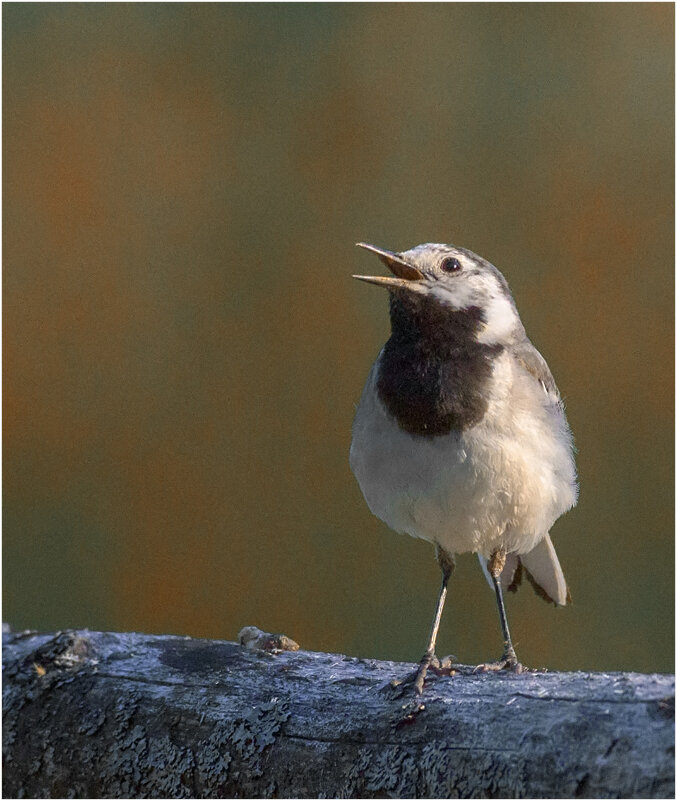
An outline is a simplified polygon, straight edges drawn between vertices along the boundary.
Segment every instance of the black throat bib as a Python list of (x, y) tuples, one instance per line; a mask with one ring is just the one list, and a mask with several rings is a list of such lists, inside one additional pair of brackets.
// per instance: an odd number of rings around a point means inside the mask
[(491, 376), (493, 359), (504, 349), (502, 345), (489, 345), (478, 342), (476, 337), (483, 325), (483, 315), (478, 306), (455, 311), (433, 300), (405, 294), (405, 290), (391, 293), (390, 312), (392, 333), (381, 354), (377, 388), (381, 401), (403, 430), (415, 436), (433, 437), (467, 429), (478, 423), (486, 412), (487, 404), (485, 391)]

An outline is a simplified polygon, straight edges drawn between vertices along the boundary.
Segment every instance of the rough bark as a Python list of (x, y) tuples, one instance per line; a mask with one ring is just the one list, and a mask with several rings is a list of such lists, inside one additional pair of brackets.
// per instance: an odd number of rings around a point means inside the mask
[(167, 636), (69, 631), (56, 634), (10, 634), (4, 636), (4, 797), (532, 797), (674, 797), (674, 676), (627, 673), (577, 673), (481, 674), (460, 667), (453, 677), (431, 676), (424, 695), (425, 708), (413, 715), (409, 694), (399, 697), (390, 680), (406, 675), (415, 666), (322, 653), (253, 651), (234, 643)]

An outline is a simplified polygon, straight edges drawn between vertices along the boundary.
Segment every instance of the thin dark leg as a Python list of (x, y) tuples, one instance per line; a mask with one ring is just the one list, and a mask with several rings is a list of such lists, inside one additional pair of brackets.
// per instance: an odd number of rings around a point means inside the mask
[(447, 585), (454, 566), (453, 558), (438, 546), (437, 549), (437, 556), (438, 562), (442, 571), (442, 581), (427, 650), (421, 660), (414, 686), (415, 692), (420, 695), (423, 691), (424, 682), (429, 667), (435, 657), (435, 645), (447, 592)]
[(491, 576), (495, 590), (504, 643), (504, 650), (499, 666), (510, 669), (521, 669), (513, 645), (508, 625), (503, 596), (502, 587), (500, 581), (500, 576), (505, 565), (506, 557), (505, 551), (497, 549), (494, 553), (488, 563), (488, 570)]
[(492, 576), (493, 581), (496, 594), (498, 608), (504, 643), (504, 650), (502, 660), (513, 662), (517, 662), (515, 651), (512, 642), (507, 620), (505, 609), (504, 602), (500, 580)]

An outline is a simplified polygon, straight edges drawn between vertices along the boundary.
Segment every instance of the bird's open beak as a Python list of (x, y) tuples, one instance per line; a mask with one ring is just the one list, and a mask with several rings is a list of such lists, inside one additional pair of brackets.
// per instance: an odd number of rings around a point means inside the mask
[(422, 280), (424, 276), (419, 270), (405, 261), (397, 254), (366, 243), (355, 243), (359, 247), (374, 252), (391, 271), (395, 277), (385, 276), (371, 276), (353, 275), (352, 277), (366, 282), (388, 287), (400, 287), (413, 288), (410, 283)]

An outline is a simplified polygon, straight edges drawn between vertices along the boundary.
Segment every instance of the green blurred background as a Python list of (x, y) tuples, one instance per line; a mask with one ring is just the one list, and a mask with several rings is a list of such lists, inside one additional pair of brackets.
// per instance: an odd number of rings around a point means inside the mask
[[(4, 218), (4, 618), (15, 627), (139, 630), (233, 639), (243, 624), (286, 633), (306, 648), (416, 661), (424, 648), (439, 586), (432, 546), (392, 533), (369, 513), (347, 464), (352, 416), (369, 368), (388, 332), (386, 295), (349, 277), (381, 266), (352, 243), (362, 239), (397, 251), (425, 241), (451, 242), (476, 250), (506, 273), (530, 336), (547, 358), (562, 391), (579, 449), (580, 505), (557, 523), (552, 533), (574, 597), (573, 607), (555, 611), (525, 587), (508, 601), (511, 626), (522, 661), (557, 668), (672, 670), (674, 657), (673, 346), (674, 6), (670, 4), (229, 5), (215, 4), (18, 4), (3, 5)], [(498, 657), (501, 645), (494, 599), (473, 556), (464, 556), (454, 576), (437, 649), (471, 663)]]

